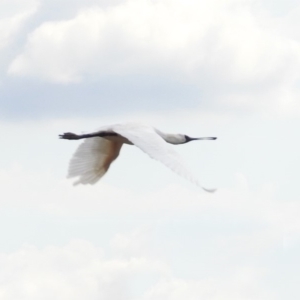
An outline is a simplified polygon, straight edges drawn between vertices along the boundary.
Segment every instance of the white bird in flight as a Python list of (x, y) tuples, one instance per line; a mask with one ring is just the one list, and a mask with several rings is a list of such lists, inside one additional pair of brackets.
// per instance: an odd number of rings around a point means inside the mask
[(199, 186), (204, 190), (208, 192), (214, 192), (216, 189), (208, 189), (201, 186), (198, 181), (188, 169), (179, 155), (167, 143), (176, 145), (185, 143), (196, 140), (215, 140), (217, 137), (208, 137), (192, 138), (186, 135), (180, 134), (167, 134), (147, 125), (135, 123), (126, 123), (102, 127), (98, 131), (86, 134), (77, 135), (69, 132), (58, 136), (62, 139), (75, 140), (82, 139), (86, 139), (77, 149), (72, 158), (69, 165), (68, 178), (78, 177), (78, 180), (73, 184), (95, 184), (107, 171), (112, 163), (118, 156), (123, 144), (135, 145), (151, 157), (159, 161), (179, 175), (187, 179), (193, 183)]

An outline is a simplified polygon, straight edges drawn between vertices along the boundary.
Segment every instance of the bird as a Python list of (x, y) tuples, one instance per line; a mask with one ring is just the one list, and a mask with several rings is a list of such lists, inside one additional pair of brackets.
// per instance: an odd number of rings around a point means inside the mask
[(182, 134), (171, 134), (165, 133), (151, 126), (144, 124), (131, 122), (100, 127), (97, 131), (85, 134), (76, 134), (71, 132), (67, 132), (59, 135), (59, 139), (74, 140), (84, 139), (83, 143), (79, 145), (69, 163), (68, 178), (77, 178), (73, 185), (84, 184), (94, 184), (99, 181), (108, 170), (112, 162), (118, 157), (123, 144), (134, 145), (154, 159), (159, 161), (179, 175), (202, 188), (205, 192), (213, 192), (217, 189), (209, 189), (201, 186), (197, 179), (189, 170), (185, 163), (180, 156), (169, 144), (177, 145), (199, 140), (216, 140), (218, 137), (201, 137), (195, 138)]

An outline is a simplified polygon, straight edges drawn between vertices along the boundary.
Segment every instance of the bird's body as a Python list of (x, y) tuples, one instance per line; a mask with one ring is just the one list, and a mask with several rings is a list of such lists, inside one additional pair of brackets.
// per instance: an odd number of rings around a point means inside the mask
[[(70, 162), (68, 176), (70, 178), (79, 177), (75, 184), (94, 184), (106, 173), (112, 163), (118, 156), (123, 144), (135, 145), (151, 157), (161, 162), (178, 174), (184, 177), (194, 183), (200, 186), (197, 180), (191, 173), (185, 165), (181, 158), (168, 144), (183, 144), (195, 140), (215, 140), (215, 137), (195, 138), (191, 138), (185, 135), (179, 134), (167, 134), (147, 125), (135, 123), (128, 123), (124, 124), (119, 124), (103, 127), (95, 132), (86, 134), (79, 135), (72, 133), (63, 133), (59, 138), (73, 140), (86, 139), (77, 149)], [(205, 190), (210, 192), (215, 191), (201, 187)]]

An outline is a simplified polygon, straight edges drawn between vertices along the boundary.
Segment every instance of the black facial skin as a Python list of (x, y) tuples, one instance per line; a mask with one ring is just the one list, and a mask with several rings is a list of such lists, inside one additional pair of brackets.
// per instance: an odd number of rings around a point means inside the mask
[(185, 134), (186, 143), (191, 141), (194, 140), (190, 137), (186, 135)]

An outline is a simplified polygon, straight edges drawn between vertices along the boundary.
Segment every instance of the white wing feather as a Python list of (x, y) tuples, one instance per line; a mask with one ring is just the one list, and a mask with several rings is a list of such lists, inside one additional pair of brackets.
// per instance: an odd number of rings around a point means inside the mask
[(68, 174), (68, 178), (79, 177), (77, 181), (73, 185), (82, 184), (95, 184), (107, 171), (111, 163), (118, 157), (122, 144), (118, 142), (112, 141), (99, 137), (95, 137), (93, 138), (85, 139), (85, 141), (78, 147), (71, 160), (69, 166)]
[(185, 164), (181, 157), (174, 151), (172, 147), (165, 142), (162, 137), (159, 136), (152, 127), (144, 125), (138, 124), (138, 126), (135, 124), (123, 124), (121, 125), (114, 125), (111, 129), (115, 132), (121, 135), (126, 138), (152, 158), (159, 161), (176, 173), (202, 188), (203, 189), (208, 192), (214, 192), (214, 189), (207, 189), (201, 186), (197, 179), (193, 175), (188, 169)]

